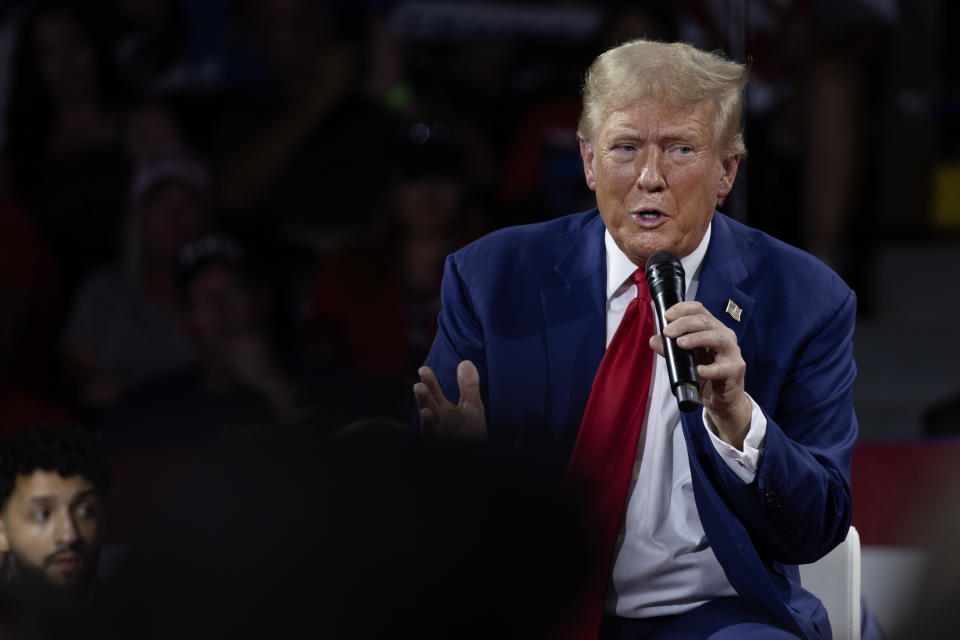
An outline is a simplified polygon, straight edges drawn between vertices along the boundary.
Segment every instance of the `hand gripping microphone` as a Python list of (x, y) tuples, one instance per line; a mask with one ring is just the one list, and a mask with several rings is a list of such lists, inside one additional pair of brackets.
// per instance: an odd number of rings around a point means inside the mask
[[(664, 317), (667, 310), (675, 304), (684, 300), (685, 294), (685, 272), (679, 259), (673, 252), (664, 250), (656, 252), (648, 258), (645, 267), (646, 282), (655, 306), (658, 329), (661, 336), (666, 323)], [(663, 337), (667, 365), (671, 390), (676, 398), (680, 411), (693, 412), (699, 404), (699, 384), (692, 352), (678, 347), (675, 339)]]

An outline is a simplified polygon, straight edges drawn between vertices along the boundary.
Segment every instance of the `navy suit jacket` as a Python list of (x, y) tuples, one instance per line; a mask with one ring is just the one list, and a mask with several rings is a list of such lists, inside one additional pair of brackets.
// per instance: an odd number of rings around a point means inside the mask
[[(850, 460), (858, 429), (852, 399), (856, 370), (851, 349), (856, 303), (854, 294), (834, 272), (810, 255), (715, 212), (710, 243), (701, 270), (697, 300), (735, 332), (746, 364), (746, 389), (767, 416), (766, 436), (755, 480), (748, 485), (738, 478), (718, 455), (702, 423), (702, 407), (682, 418), (698, 512), (709, 542), (733, 587), (747, 600), (775, 616), (805, 638), (831, 637), (823, 604), (800, 586), (796, 564), (817, 560), (844, 539), (851, 519)], [(478, 367), (492, 448), (537, 458), (560, 478), (570, 456), (590, 389), (604, 351), (606, 276), (603, 221), (596, 209), (545, 222), (499, 230), (449, 255), (445, 267), (438, 332), (427, 359), (448, 398), (458, 398), (455, 370), (460, 360), (471, 359)], [(724, 312), (729, 299), (743, 309), (739, 322)]]

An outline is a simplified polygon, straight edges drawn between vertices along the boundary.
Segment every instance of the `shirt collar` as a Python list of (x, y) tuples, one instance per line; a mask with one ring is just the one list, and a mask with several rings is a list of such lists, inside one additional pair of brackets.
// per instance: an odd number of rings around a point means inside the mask
[[(627, 286), (633, 284), (629, 279), (631, 275), (637, 268), (621, 250), (616, 244), (609, 231), (605, 229), (604, 240), (607, 265), (606, 300), (609, 301), (618, 294)], [(712, 230), (712, 220), (701, 241), (694, 251), (680, 260), (686, 276), (686, 288), (688, 297), (692, 282), (699, 279), (699, 272), (709, 244)]]

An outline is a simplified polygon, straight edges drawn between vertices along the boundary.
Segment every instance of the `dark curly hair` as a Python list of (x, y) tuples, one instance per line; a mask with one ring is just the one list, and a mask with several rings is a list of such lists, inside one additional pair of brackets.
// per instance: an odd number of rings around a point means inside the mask
[(0, 510), (4, 509), (15, 488), (18, 475), (28, 475), (38, 470), (55, 471), (64, 477), (80, 475), (90, 480), (102, 495), (108, 490), (110, 481), (106, 460), (89, 433), (81, 427), (72, 426), (40, 426), (14, 431), (0, 440)]

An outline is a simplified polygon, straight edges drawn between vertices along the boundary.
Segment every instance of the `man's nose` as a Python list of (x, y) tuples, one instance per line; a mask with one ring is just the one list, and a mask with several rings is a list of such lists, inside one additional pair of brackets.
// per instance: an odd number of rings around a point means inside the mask
[(639, 159), (639, 173), (637, 181), (638, 187), (645, 191), (652, 192), (657, 192), (662, 190), (666, 187), (666, 183), (663, 173), (663, 155), (660, 149), (654, 145), (646, 145)]
[(56, 543), (58, 547), (63, 546), (69, 546), (75, 543), (79, 536), (76, 524), (70, 514), (65, 514), (58, 519), (56, 531)]

